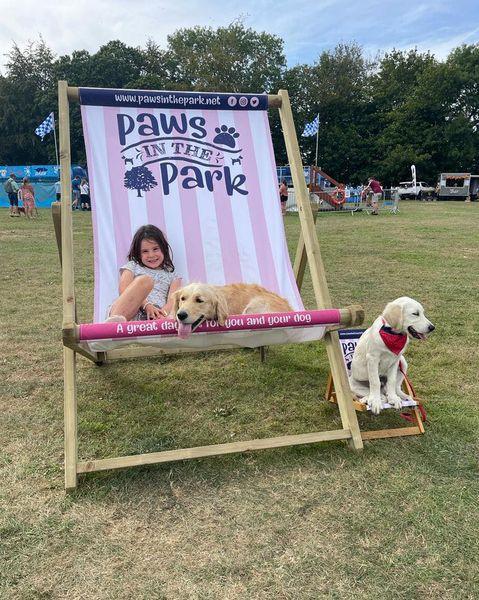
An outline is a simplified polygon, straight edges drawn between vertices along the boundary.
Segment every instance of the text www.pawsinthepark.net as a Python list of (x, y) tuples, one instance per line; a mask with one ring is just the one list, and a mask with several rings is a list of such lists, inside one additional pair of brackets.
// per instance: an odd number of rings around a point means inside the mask
[(184, 106), (199, 105), (220, 106), (220, 96), (211, 97), (197, 96), (186, 97), (188, 96), (177, 96), (173, 94), (165, 95), (155, 95), (155, 96), (139, 94), (115, 94), (114, 96), (116, 102), (126, 102), (138, 104), (144, 103), (157, 104), (176, 104)]

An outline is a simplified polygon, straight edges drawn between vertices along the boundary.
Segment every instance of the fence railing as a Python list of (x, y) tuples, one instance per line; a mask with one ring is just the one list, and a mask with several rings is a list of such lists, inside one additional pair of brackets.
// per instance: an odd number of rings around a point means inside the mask
[[(328, 197), (334, 196), (335, 188), (330, 188), (324, 193), (310, 193), (310, 202), (317, 205), (319, 211), (329, 212), (333, 211), (338, 212), (351, 212), (360, 209), (367, 209), (371, 204), (369, 196), (363, 197), (360, 190), (351, 190), (347, 193), (343, 204), (333, 205), (328, 202)], [(396, 188), (384, 189), (382, 195), (380, 202), (380, 208), (387, 208), (398, 205), (399, 200), (399, 195)], [(288, 200), (286, 206), (286, 212), (298, 212), (294, 189), (289, 187), (288, 194)]]

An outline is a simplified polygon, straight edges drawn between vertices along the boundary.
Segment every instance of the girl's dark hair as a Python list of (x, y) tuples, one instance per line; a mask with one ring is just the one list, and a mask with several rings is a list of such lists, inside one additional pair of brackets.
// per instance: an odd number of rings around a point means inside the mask
[(139, 264), (143, 264), (141, 258), (141, 244), (143, 240), (152, 240), (157, 242), (164, 256), (162, 268), (170, 272), (174, 271), (174, 266), (172, 260), (173, 253), (162, 231), (154, 225), (149, 224), (140, 227), (134, 235), (129, 251), (128, 260), (132, 260)]

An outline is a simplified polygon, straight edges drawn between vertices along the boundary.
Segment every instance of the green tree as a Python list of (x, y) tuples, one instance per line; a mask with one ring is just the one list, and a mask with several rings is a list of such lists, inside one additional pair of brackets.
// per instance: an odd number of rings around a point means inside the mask
[(271, 91), (273, 83), (278, 82), (285, 67), (285, 58), (283, 52), (283, 41), (278, 37), (264, 32), (260, 33), (245, 27), (240, 23), (234, 23), (226, 27), (221, 27), (215, 30), (211, 28), (199, 27), (178, 30), (172, 35), (168, 36), (168, 49), (171, 59), (175, 61), (177, 66), (177, 81), (190, 85), (190, 89), (199, 90), (241, 92), (253, 92)]
[(0, 79), (0, 130), (2, 134), (2, 143), (0, 151), (0, 162), (7, 164), (24, 164), (27, 157), (30, 162), (45, 163), (55, 161), (54, 140), (48, 135), (43, 143), (34, 133), (35, 129), (53, 109), (48, 101), (48, 92), (54, 84), (53, 54), (40, 37), (39, 42), (30, 42), (23, 51), (15, 43), (7, 56), (6, 75)]
[[(369, 84), (373, 63), (365, 59), (360, 45), (354, 44), (338, 44), (334, 50), (323, 52), (311, 68), (307, 84), (311, 86), (309, 114), (305, 113), (306, 120), (299, 124), (298, 131), (299, 135), (306, 121), (312, 120), (319, 113), (319, 142), (318, 165), (335, 178), (345, 182), (359, 182), (367, 173), (368, 169), (364, 157), (371, 157), (370, 115), (371, 109), (369, 95)], [(314, 137), (302, 138), (302, 144), (305, 157), (309, 165), (314, 163), (316, 141)]]
[(410, 179), (410, 165), (415, 163), (419, 178), (433, 183), (441, 171), (469, 171), (475, 163), (477, 155), (477, 135), (474, 131), (473, 109), (462, 102), (465, 92), (474, 82), (465, 80), (456, 62), (452, 60), (441, 63), (429, 54), (421, 54), (416, 51), (402, 53), (395, 51), (383, 59), (374, 83), (374, 96), (378, 121), (380, 128), (377, 132), (377, 147), (380, 158), (376, 165), (379, 174), (387, 184), (395, 184), (402, 179)]
[(456, 115), (460, 115), (470, 126), (472, 133), (473, 156), (469, 167), (474, 173), (479, 173), (479, 62), (479, 46), (476, 44), (472, 45), (463, 45), (453, 50), (450, 54), (447, 60), (447, 65), (451, 67), (458, 78), (459, 82), (457, 99), (453, 106), (453, 111)]
[[(437, 60), (429, 53), (420, 53), (416, 50), (405, 52), (394, 50), (380, 59), (378, 71), (371, 77), (371, 94), (375, 119), (372, 125), (372, 133), (375, 139), (373, 157), (371, 168), (385, 185), (396, 185), (399, 180), (411, 178), (410, 165), (415, 164), (420, 178), (427, 178), (435, 168), (431, 164), (431, 152), (425, 148), (424, 140), (425, 124), (423, 120), (426, 115), (422, 98), (425, 86), (419, 84), (433, 77), (438, 64)], [(431, 112), (428, 117), (434, 120)]]

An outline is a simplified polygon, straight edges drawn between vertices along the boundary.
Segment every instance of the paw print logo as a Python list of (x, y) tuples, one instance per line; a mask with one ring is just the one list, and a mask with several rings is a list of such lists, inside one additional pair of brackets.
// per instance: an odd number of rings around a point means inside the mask
[(232, 107), (236, 106), (237, 102), (237, 98), (234, 96), (230, 96), (227, 101), (229, 106)]
[(251, 107), (256, 108), (259, 104), (259, 99), (256, 97), (252, 97), (250, 100)]
[(247, 106), (248, 102), (248, 98), (244, 96), (242, 96), (241, 98), (240, 96), (239, 103), (241, 107), (243, 107)]
[(225, 124), (220, 127), (215, 128), (216, 135), (213, 140), (213, 144), (214, 143), (234, 148), (236, 143), (235, 141), (239, 136), (234, 127), (227, 127)]

